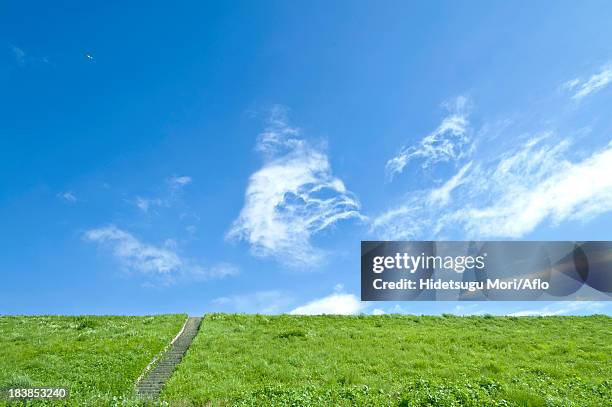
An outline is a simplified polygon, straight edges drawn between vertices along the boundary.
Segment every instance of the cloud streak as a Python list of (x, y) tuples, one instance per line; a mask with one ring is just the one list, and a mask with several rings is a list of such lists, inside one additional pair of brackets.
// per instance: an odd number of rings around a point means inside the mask
[(417, 239), (434, 238), (447, 235), (455, 231), (468, 238), (508, 237), (517, 238), (527, 234), (547, 220), (554, 225), (566, 220), (586, 220), (612, 209), (612, 144), (608, 144), (581, 160), (572, 161), (568, 157), (573, 144), (569, 138), (557, 139), (549, 132), (534, 137), (507, 152), (487, 161), (471, 162), (465, 165), (441, 187), (411, 192), (403, 204), (397, 206), (376, 217), (372, 223), (373, 232), (386, 239)]
[(469, 100), (465, 97), (459, 96), (450, 103), (446, 103), (449, 113), (435, 130), (424, 138), (417, 144), (402, 148), (399, 153), (386, 163), (386, 175), (391, 180), (396, 175), (401, 173), (411, 160), (420, 160), (423, 170), (441, 162), (450, 162), (459, 160), (469, 155), (473, 148), (469, 134), (469, 123), (468, 119), (469, 109)]
[(170, 177), (167, 181), (171, 188), (175, 189), (179, 189), (184, 187), (192, 182), (192, 178), (188, 176), (172, 176), (174, 177)]
[(612, 82), (612, 65), (608, 64), (602, 68), (600, 72), (593, 74), (587, 81), (582, 81), (578, 78), (571, 81), (566, 82), (563, 87), (567, 89), (575, 91), (571, 98), (578, 101), (602, 89)]
[(44, 57), (39, 57), (30, 55), (23, 49), (17, 46), (11, 44), (11, 49), (14, 59), (16, 63), (19, 67), (24, 67), (30, 64), (50, 64), (49, 58), (42, 56)]
[(77, 202), (77, 198), (73, 192), (71, 191), (68, 191), (64, 192), (58, 193), (57, 197), (69, 203), (73, 203)]
[(86, 231), (83, 238), (87, 241), (97, 243), (111, 250), (113, 256), (126, 271), (150, 277), (157, 281), (167, 285), (175, 282), (179, 279), (186, 279), (198, 281), (202, 281), (214, 278), (221, 278), (237, 274), (238, 270), (233, 266), (227, 263), (223, 263), (207, 268), (202, 266), (190, 259), (182, 257), (176, 250), (176, 244), (169, 240), (162, 247), (142, 242), (130, 233), (115, 226), (111, 225)]
[(228, 233), (228, 238), (243, 240), (249, 243), (253, 254), (262, 257), (271, 257), (288, 266), (302, 268), (319, 263), (324, 258), (324, 252), (313, 246), (311, 240), (314, 235), (331, 227), (341, 220), (352, 218), (360, 218), (360, 205), (356, 197), (347, 190), (343, 182), (337, 177), (333, 176), (327, 155), (320, 149), (313, 146), (305, 139), (301, 137), (300, 130), (289, 125), (284, 110), (278, 107), (273, 110), (267, 129), (259, 135), (256, 150), (264, 155), (264, 165), (250, 177), (245, 196), (244, 206)]
[(18, 64), (20, 65), (24, 65), (26, 60), (26, 53), (20, 48), (16, 46), (12, 46), (12, 50), (15, 58)]
[[(466, 239), (505, 238), (519, 238), (529, 234), (545, 223), (555, 227), (565, 221), (587, 221), (601, 214), (612, 211), (612, 141), (609, 135), (587, 140), (581, 136), (577, 140), (550, 130), (525, 133), (521, 124), (517, 123), (520, 133), (502, 138), (488, 123), (478, 131), (472, 132), (467, 121), (466, 102), (458, 98), (451, 113), (433, 133), (414, 146), (407, 148), (387, 163), (386, 172), (391, 175), (401, 172), (409, 161), (415, 158), (423, 159), (422, 170), (452, 159), (454, 167), (445, 167), (442, 180), (426, 188), (407, 190), (401, 202), (372, 218), (370, 225), (372, 234), (381, 239), (434, 239), (459, 237)], [(560, 88), (570, 93), (573, 100), (580, 100), (602, 89), (612, 81), (612, 65), (607, 65), (586, 79), (576, 78), (563, 83)], [(505, 133), (514, 122), (505, 121), (503, 127)]]
[(192, 182), (192, 178), (188, 176), (172, 176), (166, 180), (166, 188), (164, 188), (163, 195), (162, 197), (148, 197), (136, 196), (135, 200), (131, 202), (138, 208), (145, 213), (147, 213), (154, 208), (169, 208), (180, 199), (183, 188), (190, 184)]
[(149, 209), (154, 206), (159, 206), (161, 207), (166, 206), (165, 202), (158, 198), (146, 198), (138, 196), (137, 196), (134, 203), (140, 210), (146, 213), (148, 213)]

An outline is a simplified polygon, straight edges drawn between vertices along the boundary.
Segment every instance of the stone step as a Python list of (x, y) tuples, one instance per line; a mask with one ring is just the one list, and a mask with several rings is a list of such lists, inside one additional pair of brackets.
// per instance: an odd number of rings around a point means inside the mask
[(181, 361), (198, 332), (202, 318), (200, 317), (189, 317), (185, 324), (183, 332), (164, 354), (157, 363), (140, 382), (136, 383), (136, 393), (141, 397), (149, 399), (154, 399), (158, 397), (165, 383), (171, 376), (176, 367)]

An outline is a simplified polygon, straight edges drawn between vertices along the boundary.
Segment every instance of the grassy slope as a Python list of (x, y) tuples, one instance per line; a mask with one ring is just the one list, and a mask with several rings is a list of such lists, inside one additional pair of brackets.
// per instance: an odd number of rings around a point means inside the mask
[(106, 317), (88, 316), (82, 317), (42, 316), (0, 316), (0, 387), (64, 386), (70, 389), (72, 403), (78, 405), (106, 404), (116, 395), (119, 399), (130, 398), (134, 382), (148, 363), (177, 334), (187, 315), (162, 315), (146, 317)]
[(200, 404), (208, 400), (225, 400), (232, 404), (269, 405), (351, 405), (553, 405), (600, 406), (612, 399), (612, 318), (604, 316), (582, 317), (430, 317), (396, 316), (338, 317), (259, 316), (210, 314), (205, 318), (198, 336), (164, 391), (163, 397), (174, 402), (188, 398), (191, 403)]

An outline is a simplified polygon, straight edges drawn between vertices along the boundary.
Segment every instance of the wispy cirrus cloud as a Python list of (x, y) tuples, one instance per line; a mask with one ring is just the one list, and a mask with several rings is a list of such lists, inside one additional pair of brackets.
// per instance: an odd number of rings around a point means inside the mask
[(45, 57), (39, 57), (30, 55), (22, 48), (15, 45), (11, 45), (10, 47), (15, 61), (18, 66), (23, 67), (30, 64), (50, 64), (49, 58)]
[(276, 157), (281, 156), (297, 149), (305, 147), (306, 142), (302, 136), (299, 128), (290, 125), (287, 115), (287, 108), (276, 104), (271, 110), (268, 119), (268, 125), (258, 136), (256, 146), (256, 150), (264, 154), (267, 159), (273, 159)]
[(157, 206), (162, 207), (168, 205), (162, 199), (156, 198), (148, 198), (137, 196), (135, 199), (134, 204), (142, 211), (147, 213), (151, 207)]
[(472, 235), (520, 237), (530, 232), (547, 219), (554, 225), (570, 219), (584, 220), (612, 210), (612, 143), (596, 151), (582, 160), (571, 161), (568, 157), (568, 150), (573, 144), (570, 139), (562, 139), (552, 144), (546, 144), (542, 138), (536, 138), (529, 141), (513, 153), (501, 158), (491, 176), (485, 168), (473, 173), (472, 184), (489, 178), (485, 189), (478, 195), (482, 198), (488, 193), (491, 198), (486, 205), (474, 205), (457, 210), (448, 220), (462, 222), (467, 231)]
[(77, 198), (75, 194), (71, 191), (64, 191), (66, 192), (61, 192), (57, 194), (57, 197), (68, 203), (73, 203), (77, 202)]
[(392, 179), (397, 174), (401, 174), (408, 163), (413, 160), (420, 160), (422, 169), (428, 168), (440, 162), (449, 162), (461, 159), (469, 155), (473, 148), (472, 140), (469, 134), (469, 124), (468, 117), (470, 109), (470, 103), (467, 97), (460, 96), (444, 104), (448, 110), (448, 114), (434, 131), (415, 144), (402, 148), (398, 154), (386, 162), (386, 172), (388, 179)]
[(216, 278), (221, 278), (237, 274), (237, 268), (228, 263), (220, 263), (207, 268), (190, 259), (181, 256), (176, 249), (176, 242), (168, 240), (161, 246), (143, 242), (130, 233), (113, 225), (89, 230), (84, 233), (84, 239), (110, 249), (114, 258), (118, 261), (125, 271), (142, 275), (151, 278), (155, 281), (166, 285), (174, 283), (181, 279), (200, 281)]
[(179, 189), (184, 187), (192, 182), (192, 178), (189, 176), (173, 176), (167, 179), (167, 181), (171, 188), (175, 189)]
[(572, 99), (579, 101), (588, 96), (604, 88), (612, 82), (612, 64), (607, 64), (601, 68), (599, 72), (592, 75), (587, 79), (583, 80), (579, 78), (576, 78), (566, 82), (562, 86), (562, 88), (572, 92)]
[(246, 192), (244, 205), (239, 216), (234, 222), (227, 236), (231, 239), (243, 240), (249, 243), (253, 254), (263, 257), (271, 257), (285, 265), (301, 268), (317, 264), (324, 258), (324, 252), (313, 245), (310, 239), (316, 234), (332, 226), (341, 220), (352, 218), (361, 218), (359, 202), (339, 178), (333, 176), (327, 155), (322, 149), (314, 146), (301, 136), (300, 130), (289, 125), (284, 107), (275, 107), (272, 111), (267, 128), (259, 135), (256, 148), (264, 157), (264, 165), (250, 177)]
[(26, 61), (26, 54), (24, 50), (19, 47), (15, 46), (12, 46), (11, 48), (16, 61), (19, 65), (24, 65)]
[(554, 225), (566, 220), (584, 220), (612, 210), (612, 144), (599, 148), (583, 159), (573, 160), (569, 158), (573, 143), (571, 139), (554, 137), (552, 133), (545, 133), (529, 139), (499, 156), (466, 164), (442, 186), (411, 192), (404, 202), (373, 219), (372, 228), (381, 238), (392, 239), (432, 238), (447, 235), (457, 231), (467, 238), (505, 237), (516, 238), (523, 236), (547, 221)]
[[(574, 139), (560, 135), (558, 131), (547, 130), (525, 133), (523, 126), (518, 135), (509, 134), (502, 140), (497, 133), (489, 135), (487, 125), (465, 141), (471, 154), (443, 154), (442, 157), (454, 157), (459, 167), (447, 174), (444, 184), (434, 184), (427, 188), (407, 190), (402, 202), (372, 218), (371, 231), (380, 239), (427, 239), (454, 236), (465, 238), (486, 238), (495, 237), (518, 238), (526, 235), (545, 223), (554, 226), (569, 220), (585, 221), (612, 210), (612, 137), (604, 135), (595, 143), (596, 137)], [(597, 73), (584, 80), (577, 78), (565, 82), (561, 88), (573, 93), (572, 99), (579, 100), (601, 89), (612, 81), (612, 66), (606, 65)], [(423, 140), (419, 145), (410, 148), (404, 157), (421, 156), (434, 159), (424, 164), (431, 165), (440, 162), (438, 153), (427, 155)], [(459, 125), (449, 134), (462, 136), (467, 125)], [(432, 135), (447, 134), (442, 129), (455, 127), (441, 125)], [(510, 122), (502, 128), (507, 133), (512, 131)], [(444, 152), (454, 150), (443, 148)]]
[(192, 178), (189, 176), (173, 176), (166, 179), (164, 186), (156, 197), (148, 197), (138, 196), (131, 202), (139, 209), (145, 213), (149, 213), (149, 210), (156, 208), (169, 208), (180, 199), (183, 188), (192, 183)]

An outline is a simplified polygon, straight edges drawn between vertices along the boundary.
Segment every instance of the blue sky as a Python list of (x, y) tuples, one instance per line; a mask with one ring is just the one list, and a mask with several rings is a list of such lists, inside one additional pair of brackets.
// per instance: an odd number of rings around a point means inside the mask
[(611, 240), (612, 220), (612, 27), (607, 20), (612, 7), (608, 2), (541, 2), (531, 5), (482, 2), (384, 2), (186, 2), (170, 5), (166, 2), (90, 4), (67, 2), (61, 6), (25, 1), (0, 4), (0, 266), (0, 313), (89, 313), (128, 314), (225, 311), (250, 312), (428, 313), (565, 314), (612, 313), (610, 303), (359, 303), (359, 240), (392, 239), (478, 239)]

